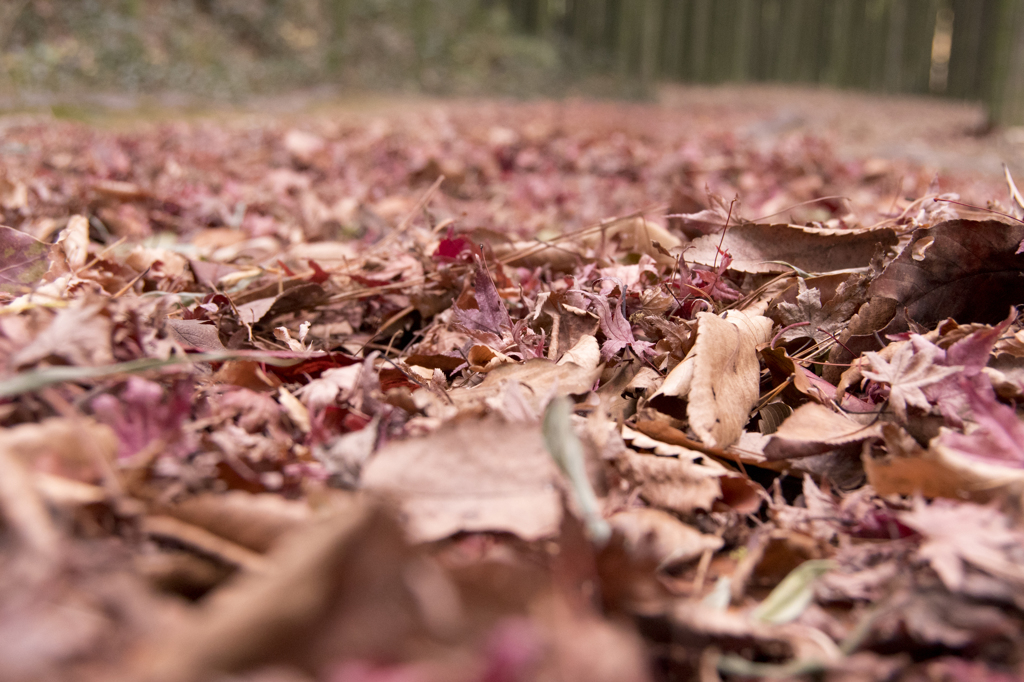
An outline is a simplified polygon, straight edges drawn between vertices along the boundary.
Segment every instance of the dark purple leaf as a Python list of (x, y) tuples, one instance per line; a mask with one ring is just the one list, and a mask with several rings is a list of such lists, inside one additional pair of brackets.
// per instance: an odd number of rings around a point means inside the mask
[(501, 336), (503, 330), (510, 330), (512, 325), (510, 317), (486, 268), (481, 261), (478, 260), (474, 279), (475, 297), (478, 309), (464, 309), (453, 305), (453, 315), (455, 322), (470, 330), (489, 332)]

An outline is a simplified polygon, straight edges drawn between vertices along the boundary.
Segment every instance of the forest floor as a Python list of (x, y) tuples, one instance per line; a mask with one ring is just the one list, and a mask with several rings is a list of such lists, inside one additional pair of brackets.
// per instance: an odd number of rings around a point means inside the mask
[(1024, 301), (1024, 198), (1012, 199), (1002, 166), (1024, 178), (1024, 137), (1015, 130), (985, 131), (979, 107), (925, 98), (884, 98), (795, 87), (663, 87), (657, 102), (458, 100), (305, 92), (217, 110), (179, 99), (23, 100), (0, 120), (0, 374), (0, 674), (3, 680), (502, 682), (534, 680), (1013, 680), (1024, 673), (1024, 330), (1016, 314)]

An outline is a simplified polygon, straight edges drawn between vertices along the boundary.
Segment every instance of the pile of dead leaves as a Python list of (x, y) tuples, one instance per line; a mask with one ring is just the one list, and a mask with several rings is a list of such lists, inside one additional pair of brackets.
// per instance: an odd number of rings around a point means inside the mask
[[(799, 678), (837, 680), (1016, 679), (1024, 670), (1024, 425), (1015, 408), (1024, 394), (1024, 335), (1016, 310), (1024, 301), (1024, 225), (1010, 214), (968, 209), (951, 194), (891, 199), (892, 167), (839, 162), (821, 141), (794, 137), (759, 152), (726, 133), (693, 137), (585, 118), (583, 105), (450, 111), (343, 126), (321, 121), (294, 130), (270, 123), (178, 124), (121, 134), (32, 120), (3, 128), (0, 244), (0, 678), (7, 680), (498, 681)], [(904, 168), (901, 186), (924, 192), (926, 170)], [(807, 202), (781, 222), (743, 219)], [(738, 190), (743, 207), (718, 196)]]

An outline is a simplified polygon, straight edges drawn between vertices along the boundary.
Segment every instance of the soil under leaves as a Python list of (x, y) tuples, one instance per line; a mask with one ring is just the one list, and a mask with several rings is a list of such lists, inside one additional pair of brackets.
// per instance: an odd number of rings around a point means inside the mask
[(786, 126), (775, 130), (677, 108), (585, 102), (463, 103), (381, 115), (175, 120), (119, 130), (36, 118), (7, 119), (0, 135), (0, 358), (0, 677), (7, 680), (473, 681), (806, 678), (833, 680), (1016, 679), (1024, 673), (1024, 425), (1016, 407), (1024, 394), (1024, 334), (1016, 312), (1024, 300), (1024, 224), (1000, 177), (941, 174), (914, 162), (837, 155), (832, 141)]

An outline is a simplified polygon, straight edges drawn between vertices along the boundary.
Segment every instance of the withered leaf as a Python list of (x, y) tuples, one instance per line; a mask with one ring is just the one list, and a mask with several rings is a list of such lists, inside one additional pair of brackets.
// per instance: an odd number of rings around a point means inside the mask
[(266, 552), (280, 536), (309, 519), (312, 515), (307, 504), (270, 494), (251, 494), (240, 491), (219, 494), (207, 493), (173, 503), (157, 505), (155, 511), (207, 530), (242, 546), (258, 552)]
[[(976, 322), (994, 324), (1004, 319), (1008, 307), (1024, 302), (1024, 253), (1017, 253), (1018, 246), (1024, 237), (1024, 225), (995, 221), (952, 220), (915, 232), (910, 242), (899, 255), (870, 286), (869, 294), (894, 300), (901, 309), (905, 307), (908, 318), (929, 329), (948, 316), (960, 323)], [(886, 329), (891, 332), (903, 331), (904, 329)]]
[(532, 540), (556, 534), (561, 516), (561, 503), (555, 484), (560, 476), (545, 447), (539, 425), (509, 424), (498, 418), (491, 417), (480, 420), (449, 423), (426, 437), (391, 442), (381, 448), (364, 468), (361, 482), (363, 488), (390, 493), (398, 499), (404, 512), (407, 532), (416, 541), (437, 540), (461, 531), (504, 531)]
[(741, 272), (756, 273), (780, 273), (792, 271), (791, 265), (811, 274), (866, 267), (878, 246), (891, 247), (897, 244), (895, 232), (889, 228), (854, 230), (827, 229), (781, 224), (772, 225), (748, 223), (729, 227), (723, 239), (720, 233), (706, 235), (693, 242), (693, 248), (686, 252), (687, 261), (710, 266), (721, 262), (719, 247), (731, 255), (730, 269)]
[(205, 323), (199, 320), (189, 320), (167, 319), (168, 328), (177, 341), (187, 348), (205, 351), (226, 350), (220, 339), (217, 325)]
[(815, 455), (869, 439), (881, 436), (881, 424), (863, 424), (842, 415), (820, 404), (811, 402), (800, 406), (783, 422), (764, 449), (765, 456), (772, 460)]
[(871, 364), (872, 370), (864, 370), (863, 375), (872, 380), (888, 383), (890, 387), (889, 400), (901, 420), (906, 421), (908, 405), (927, 411), (930, 407), (929, 401), (921, 389), (934, 384), (962, 370), (962, 366), (945, 366), (936, 363), (946, 355), (937, 347), (920, 337), (916, 336), (898, 348), (890, 363), (873, 351), (863, 354)]
[(768, 318), (761, 316), (749, 316), (737, 311), (729, 311), (725, 320), (711, 313), (699, 313), (696, 341), (688, 359), (683, 362), (693, 362), (693, 377), (688, 396), (687, 415), (692, 429), (709, 446), (724, 448), (732, 444), (739, 438), (748, 419), (750, 410), (757, 401), (759, 394), (759, 366), (756, 347), (769, 340), (772, 324)]
[(557, 363), (541, 358), (535, 358), (523, 363), (510, 363), (501, 365), (489, 372), (482, 383), (472, 388), (462, 388), (451, 391), (449, 395), (454, 403), (464, 408), (472, 404), (482, 404), (488, 399), (497, 397), (501, 390), (503, 382), (515, 381), (523, 385), (523, 396), (535, 411), (541, 407), (544, 400), (555, 395), (570, 395), (586, 393), (592, 389), (601, 372), (601, 366), (585, 368), (571, 362)]
[(29, 286), (39, 282), (49, 269), (49, 256), (50, 246), (29, 235), (9, 227), (0, 225), (0, 291), (20, 294), (25, 292)]
[(612, 527), (625, 536), (628, 550), (635, 555), (648, 555), (658, 564), (664, 567), (683, 564), (699, 558), (706, 550), (715, 551), (723, 547), (724, 541), (718, 536), (705, 534), (668, 513), (657, 509), (647, 508), (639, 508), (619, 512), (611, 516), (608, 520)]

